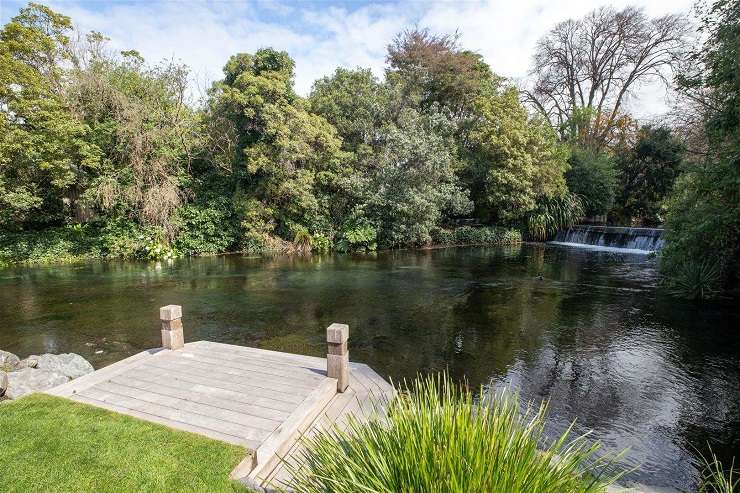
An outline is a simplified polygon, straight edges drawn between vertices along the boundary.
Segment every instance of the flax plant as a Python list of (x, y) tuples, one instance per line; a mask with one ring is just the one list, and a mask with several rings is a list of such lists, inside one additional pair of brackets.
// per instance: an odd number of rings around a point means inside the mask
[(468, 389), (453, 384), (446, 374), (418, 378), (401, 387), (394, 402), (380, 401), (375, 411), (386, 408), (388, 413), (375, 412), (367, 421), (351, 416), (343, 428), (336, 427), (304, 439), (304, 451), (286, 464), (294, 479), (287, 486), (301, 493), (324, 492), (481, 492), (492, 493), (601, 492), (620, 476), (613, 467), (619, 456), (597, 457), (598, 443), (589, 443), (585, 435), (571, 438), (571, 427), (555, 440), (546, 443), (543, 432), (546, 416), (546, 405), (521, 407), (517, 396), (507, 391), (477, 400)]

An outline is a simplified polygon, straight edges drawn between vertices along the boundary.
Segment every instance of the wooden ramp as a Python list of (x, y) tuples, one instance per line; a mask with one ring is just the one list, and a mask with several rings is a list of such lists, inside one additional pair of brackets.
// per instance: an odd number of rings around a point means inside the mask
[(272, 485), (283, 485), (290, 479), (283, 461), (298, 455), (300, 437), (343, 421), (349, 413), (368, 417), (372, 399), (393, 395), (393, 388), (367, 365), (349, 362), (347, 348), (348, 326), (334, 323), (327, 329), (328, 357), (321, 358), (205, 341), (184, 343), (180, 307), (172, 305), (161, 309), (163, 348), (145, 351), (50, 390), (48, 394), (66, 398), (248, 448), (253, 452), (233, 470), (231, 476), (256, 489), (270, 490)]
[[(281, 491), (289, 490), (291, 477), (286, 464), (291, 463), (295, 464), (300, 460), (303, 447), (301, 437), (310, 437), (318, 432), (336, 427), (344, 430), (350, 415), (361, 420), (366, 420), (385, 412), (384, 406), (396, 396), (394, 388), (367, 365), (358, 363), (350, 363), (350, 384), (345, 392), (336, 394), (319, 414), (313, 422), (306, 426), (304, 431), (290, 442), (290, 447), (280, 455), (282, 459), (266, 474), (260, 474), (257, 478), (256, 484), (263, 486), (266, 491), (275, 490)], [(247, 481), (247, 485), (254, 486), (255, 482)]]

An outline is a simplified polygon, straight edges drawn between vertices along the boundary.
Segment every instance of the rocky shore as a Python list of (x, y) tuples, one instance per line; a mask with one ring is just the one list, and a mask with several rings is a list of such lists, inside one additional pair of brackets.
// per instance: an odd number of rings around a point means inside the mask
[(73, 353), (32, 355), (22, 359), (12, 353), (0, 350), (0, 400), (7, 399), (16, 399), (30, 393), (43, 391), (47, 390), (94, 371), (93, 366), (82, 356)]

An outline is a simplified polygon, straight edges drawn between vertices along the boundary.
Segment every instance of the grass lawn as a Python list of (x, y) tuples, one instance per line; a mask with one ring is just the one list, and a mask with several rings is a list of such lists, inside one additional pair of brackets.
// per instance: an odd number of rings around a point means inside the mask
[(188, 491), (219, 492), (247, 491), (228, 479), (230, 471), (248, 454), (246, 449), (93, 407), (63, 399), (35, 393), (19, 400), (0, 403), (0, 489), (4, 491), (76, 491), (121, 492), (152, 491), (165, 492)]

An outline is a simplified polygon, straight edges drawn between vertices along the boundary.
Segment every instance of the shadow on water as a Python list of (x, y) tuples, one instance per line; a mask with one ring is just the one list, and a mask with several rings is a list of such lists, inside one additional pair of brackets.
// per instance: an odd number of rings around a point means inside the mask
[(730, 303), (695, 305), (670, 299), (658, 290), (655, 264), (644, 256), (537, 245), (506, 248), (472, 248), (387, 252), (373, 255), (257, 258), (234, 256), (182, 259), (167, 263), (118, 262), (0, 270), (0, 347), (23, 355), (44, 352), (78, 352), (100, 367), (158, 344), (158, 306), (173, 303), (183, 305), (186, 338), (211, 340), (321, 356), (325, 353), (324, 328), (333, 321), (351, 324), (351, 359), (366, 363), (397, 381), (424, 372), (448, 369), (456, 379), (489, 389), (508, 386), (518, 390), (525, 399), (550, 399), (549, 433), (561, 431), (575, 418), (579, 432), (590, 428), (611, 452), (630, 447), (629, 464), (641, 464), (631, 478), (652, 484), (690, 487), (697, 478), (695, 446), (704, 451), (707, 440), (725, 460), (740, 450), (740, 311)]

